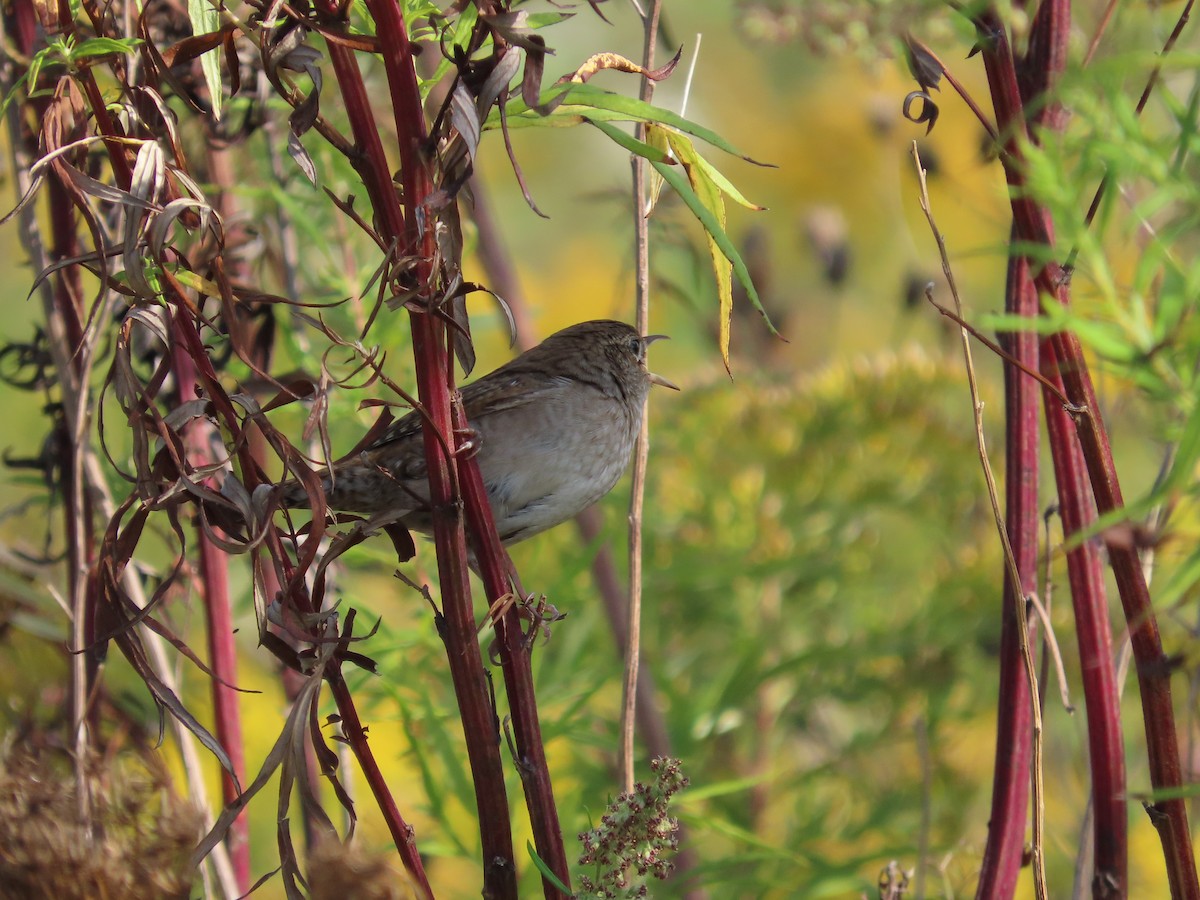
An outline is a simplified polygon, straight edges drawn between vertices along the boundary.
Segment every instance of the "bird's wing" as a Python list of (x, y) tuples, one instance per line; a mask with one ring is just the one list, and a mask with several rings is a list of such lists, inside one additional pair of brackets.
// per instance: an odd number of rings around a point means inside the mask
[[(503, 373), (499, 370), (461, 389), (464, 407), (469, 422), (480, 427), (491, 417), (499, 413), (541, 401), (556, 388), (561, 387), (562, 380), (539, 373), (516, 370)], [(392, 423), (376, 441), (364, 449), (364, 453), (373, 454), (386, 447), (390, 459), (404, 459), (408, 461), (395, 475), (402, 478), (420, 478), (425, 476), (424, 456), (415, 446), (411, 453), (397, 453), (399, 442), (419, 442), (421, 438), (422, 415), (414, 410)]]
[(464, 387), (462, 393), (465, 412), (470, 423), (479, 423), (496, 414), (533, 404), (544, 402), (545, 398), (558, 392), (570, 380), (562, 377), (548, 375), (544, 372), (526, 371), (516, 369), (507, 371), (498, 370), (487, 377)]

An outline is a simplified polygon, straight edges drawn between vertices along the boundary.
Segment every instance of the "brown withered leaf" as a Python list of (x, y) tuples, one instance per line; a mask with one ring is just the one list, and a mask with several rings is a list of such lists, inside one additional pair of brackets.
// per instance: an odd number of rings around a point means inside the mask
[[(480, 14), (479, 19), (484, 22), (505, 42), (522, 48), (529, 52), (554, 52), (546, 50), (544, 40), (529, 23), (529, 13), (525, 9), (494, 14)], [(563, 14), (561, 22), (573, 14)]]
[(520, 53), (513, 47), (503, 47), (498, 51), (499, 55), (494, 59), (492, 68), (480, 89), (476, 101), (476, 111), (481, 120), (485, 118), (502, 93), (506, 93), (510, 85), (520, 68)]
[(121, 648), (126, 658), (153, 696), (160, 711), (160, 736), (163, 729), (161, 714), (164, 709), (169, 712), (200, 741), (218, 761), (230, 777), (240, 793), (240, 783), (229, 756), (219, 742), (192, 714), (173, 691), (160, 679), (149, 662), (139, 639), (132, 630), (123, 630), (114, 639)]
[[(198, 58), (203, 54), (224, 44), (228, 38), (234, 38), (242, 34), (242, 28), (233, 22), (224, 24), (220, 30), (203, 34), (190, 36), (161, 51), (161, 60), (169, 67), (184, 64)], [(230, 71), (236, 71), (236, 65)]]
[(557, 98), (544, 106), (540, 105), (540, 97), (544, 71), (545, 56), (547, 52), (544, 42), (540, 36), (535, 35), (530, 38), (535, 48), (527, 50), (525, 63), (521, 86), (521, 95), (526, 105), (544, 115), (553, 110), (562, 101)]
[(223, 679), (219, 676), (196, 654), (184, 640), (176, 635), (172, 629), (152, 616), (147, 616), (144, 621), (145, 626), (157, 634), (169, 643), (207, 676), (222, 685), (238, 693), (253, 694), (261, 694), (260, 690), (242, 688)]
[(239, 793), (238, 797), (227, 805), (210, 831), (199, 843), (191, 858), (191, 865), (196, 868), (225, 836), (233, 822), (259, 791), (268, 784), (276, 771), (289, 759), (294, 762), (281, 776), (279, 788), (280, 817), (285, 816), (291, 791), (295, 784), (294, 772), (303, 771), (296, 762), (297, 750), (303, 758), (304, 724), (310, 705), (319, 694), (327, 658), (323, 656), (318, 658), (294, 702), (280, 734), (252, 783)]
[(567, 80), (575, 82), (585, 83), (599, 71), (612, 70), (641, 75), (653, 81), (660, 81), (669, 77), (680, 61), (682, 52), (681, 47), (671, 59), (662, 66), (652, 69), (648, 69), (618, 54), (610, 52), (597, 53), (587, 59), (572, 75), (559, 80)]
[(475, 100), (461, 81), (454, 90), (450, 99), (450, 122), (461, 137), (466, 150), (469, 163), (473, 165), (481, 134), (481, 124)]
[[(353, 800), (339, 778), (337, 772), (340, 762), (339, 755), (328, 746), (321, 730), (319, 715), (319, 707), (315, 699), (309, 706), (308, 727), (311, 746), (322, 775), (327, 779), (338, 800), (349, 816), (349, 833), (353, 834), (356, 818)], [(324, 812), (319, 803), (315, 803), (317, 815), (324, 816)], [(312, 802), (313, 798), (302, 795), (302, 803)], [(340, 722), (340, 717), (330, 716), (328, 720), (332, 725), (335, 719)]]
[(937, 56), (922, 43), (906, 33), (902, 38), (906, 53), (906, 61), (911, 74), (920, 86), (922, 90), (927, 92), (939, 88), (940, 81), (944, 73), (944, 68)]
[(393, 523), (383, 526), (383, 530), (392, 542), (399, 564), (407, 563), (416, 556), (416, 548), (414, 539), (409, 529), (399, 523)]
[(550, 219), (537, 205), (533, 199), (519, 163), (516, 158), (507, 121), (506, 97), (502, 95), (499, 102), (499, 107), (501, 123), (501, 130), (507, 155), (511, 166), (526, 203), (535, 214), (544, 219)]

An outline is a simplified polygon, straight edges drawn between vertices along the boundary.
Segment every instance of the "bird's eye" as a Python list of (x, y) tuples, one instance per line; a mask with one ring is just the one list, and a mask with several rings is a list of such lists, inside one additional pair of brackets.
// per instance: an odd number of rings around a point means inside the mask
[(630, 338), (629, 348), (636, 359), (641, 360), (644, 358), (645, 350), (645, 342), (639, 337)]

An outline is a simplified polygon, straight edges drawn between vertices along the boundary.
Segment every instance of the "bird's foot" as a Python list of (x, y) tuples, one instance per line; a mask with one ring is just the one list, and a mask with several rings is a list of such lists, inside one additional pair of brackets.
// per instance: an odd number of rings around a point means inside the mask
[[(497, 626), (510, 609), (517, 606), (519, 617), (530, 621), (530, 627), (522, 632), (521, 649), (529, 651), (539, 634), (543, 634), (548, 641), (551, 636), (550, 625), (566, 617), (566, 613), (560, 613), (555, 606), (547, 602), (545, 595), (530, 594), (523, 597), (513, 592), (509, 592), (496, 600), (489, 609), (478, 629), (480, 634), (487, 625)], [(495, 665), (499, 665), (497, 641), (493, 641), (488, 650), (489, 659)]]
[(476, 429), (469, 426), (454, 430), (456, 445), (455, 456), (461, 459), (471, 458), (480, 451), (482, 444), (482, 437)]

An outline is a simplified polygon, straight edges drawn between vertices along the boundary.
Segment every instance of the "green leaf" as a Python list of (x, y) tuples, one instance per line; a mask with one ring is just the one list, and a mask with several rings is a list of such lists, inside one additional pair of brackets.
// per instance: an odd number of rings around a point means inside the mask
[(536, 852), (532, 842), (527, 840), (527, 849), (532, 860), (535, 866), (545, 879), (552, 883), (557, 889), (569, 895), (572, 894), (571, 888), (563, 883), (540, 857)]
[(1200, 579), (1200, 550), (1190, 556), (1172, 572), (1171, 576), (1163, 586), (1156, 593), (1154, 603), (1160, 609), (1169, 609), (1176, 605), (1190, 591), (1194, 590)]
[[(768, 166), (745, 155), (728, 141), (715, 132), (677, 114), (649, 103), (599, 88), (588, 83), (567, 83), (550, 86), (542, 95), (539, 102), (544, 105), (557, 98), (563, 97), (562, 104), (549, 115), (542, 115), (530, 109), (519, 99), (514, 99), (508, 106), (507, 115), (510, 126), (563, 125), (549, 121), (559, 116), (572, 116), (578, 119), (656, 123), (696, 137), (724, 151), (756, 165)], [(499, 127), (499, 114), (494, 110), (485, 124), (485, 128)]]
[[(715, 132), (677, 114), (649, 103), (599, 88), (589, 84), (569, 83), (565, 85), (567, 99), (598, 109), (603, 109), (626, 115), (632, 121), (655, 122), (698, 138), (730, 154), (757, 165), (770, 165), (759, 162), (744, 154), (728, 141)], [(548, 93), (555, 92), (552, 87)]]
[(772, 334), (779, 335), (764, 308), (744, 260), (718, 218), (705, 204), (692, 188), (687, 177), (674, 165), (656, 160), (660, 153), (648, 145), (630, 137), (621, 130), (602, 122), (592, 122), (595, 126), (620, 144), (645, 157), (668, 184), (672, 187), (701, 223), (710, 237), (728, 261), (751, 302), (762, 317)]
[[(221, 73), (221, 48), (217, 47), (207, 51), (199, 57), (206, 84), (210, 93), (213, 117), (219, 120), (221, 116), (223, 93), (223, 87)], [(209, 34), (220, 29), (219, 13), (210, 0), (188, 0), (188, 15), (195, 35)]]
[(36, 56), (31, 63), (30, 68), (15, 81), (0, 103), (0, 117), (4, 116), (9, 106), (15, 99), (21, 86), (27, 83), (29, 72), (33, 71), (33, 64), (39, 62)]
[(594, 121), (593, 124), (612, 140), (620, 146), (639, 156), (643, 157), (654, 163), (659, 163), (665, 165), (675, 165), (675, 161), (666, 152), (651, 145), (638, 140), (621, 129), (604, 122)]
[(1200, 456), (1200, 403), (1195, 403), (1177, 443), (1175, 456), (1170, 472), (1164, 480), (1161, 493), (1168, 493), (1184, 489), (1193, 479), (1197, 460)]
[(132, 38), (117, 39), (102, 37), (96, 37), (84, 41), (71, 51), (71, 60), (114, 54), (132, 55), (139, 45), (143, 43), (142, 39)]

